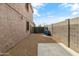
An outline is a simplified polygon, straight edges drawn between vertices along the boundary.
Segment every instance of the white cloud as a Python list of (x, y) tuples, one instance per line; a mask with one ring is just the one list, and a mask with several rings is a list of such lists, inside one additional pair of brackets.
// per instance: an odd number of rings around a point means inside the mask
[(77, 3), (73, 4), (71, 6), (71, 11), (78, 11), (79, 9), (79, 4)]
[(63, 3), (65, 4), (61, 4), (60, 6), (65, 7), (70, 7), (71, 9), (71, 11), (79, 10), (79, 4), (77, 3)]
[(63, 4), (59, 5), (59, 7), (70, 7), (72, 5), (67, 3), (61, 3)]
[(38, 16), (39, 18), (40, 15), (38, 11), (40, 7), (41, 9), (41, 7), (45, 5), (42, 3), (32, 3), (33, 8), (34, 12), (34, 16)]
[(32, 6), (35, 8), (39, 8), (45, 5), (43, 4), (45, 3), (32, 3)]
[(56, 17), (49, 15), (48, 16), (39, 18), (37, 22), (34, 22), (38, 25), (43, 24), (43, 25), (47, 25), (57, 23), (65, 20), (66, 19), (70, 18), (68, 17)]
[(71, 14), (72, 16), (75, 15), (79, 14), (79, 3), (67, 3), (59, 5), (66, 8), (69, 7), (70, 7), (70, 11), (73, 13)]
[(79, 14), (79, 4), (77, 3), (76, 3), (71, 6), (72, 16), (74, 16), (78, 14)]
[(75, 11), (75, 12), (72, 13), (73, 16), (78, 14), (79, 13)]
[(37, 9), (34, 8), (33, 11), (34, 9), (34, 15), (36, 16), (40, 16), (40, 14), (39, 14)]

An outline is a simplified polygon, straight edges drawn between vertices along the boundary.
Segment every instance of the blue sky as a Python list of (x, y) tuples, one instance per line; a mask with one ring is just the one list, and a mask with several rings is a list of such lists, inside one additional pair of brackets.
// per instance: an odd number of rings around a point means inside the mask
[(45, 25), (48, 24), (46, 25), (51, 24), (63, 21), (66, 19), (71, 18), (78, 17), (79, 15), (79, 4), (77, 3), (70, 3), (72, 4), (66, 3), (32, 3), (33, 8), (34, 12), (33, 17), (34, 22), (37, 26), (41, 24), (41, 25)]

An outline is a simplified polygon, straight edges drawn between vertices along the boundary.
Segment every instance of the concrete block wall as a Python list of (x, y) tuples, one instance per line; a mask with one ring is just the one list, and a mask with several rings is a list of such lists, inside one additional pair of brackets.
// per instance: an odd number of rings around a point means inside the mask
[(74, 17), (71, 21), (70, 19), (70, 47), (76, 51), (79, 52), (79, 17), (75, 18)]
[(62, 42), (66, 45), (68, 46), (68, 21), (67, 20), (65, 21), (54, 24), (53, 25), (53, 34), (57, 35), (58, 36), (61, 38), (61, 42)]
[[(0, 4), (0, 52), (5, 52), (6, 51), (10, 48), (14, 46), (23, 39), (27, 37), (30, 33), (30, 29), (28, 32), (26, 29), (26, 23), (28, 20), (29, 22), (30, 23), (32, 22), (30, 21), (29, 20), (29, 18), (27, 18), (24, 16), (20, 14), (13, 9), (9, 6), (6, 4)], [(20, 5), (18, 4), (17, 3), (18, 6), (17, 7), (21, 8), (20, 7)], [(13, 5), (17, 6), (15, 4)], [(21, 12), (23, 10), (22, 8)], [(18, 11), (18, 10), (17, 9), (17, 11)], [(26, 15), (27, 17), (27, 14)]]
[[(75, 51), (79, 52), (79, 17), (74, 18), (70, 19), (70, 33), (69, 31), (70, 35), (70, 44), (69, 44), (71, 49), (75, 50)], [(51, 35), (55, 35), (60, 38), (61, 38), (61, 42), (65, 44), (67, 47), (68, 45), (68, 41), (69, 43), (68, 38), (68, 20), (66, 20), (52, 25), (50, 26), (53, 26), (53, 30), (52, 28), (53, 34)], [(51, 28), (50, 27), (50, 29), (51, 29)]]

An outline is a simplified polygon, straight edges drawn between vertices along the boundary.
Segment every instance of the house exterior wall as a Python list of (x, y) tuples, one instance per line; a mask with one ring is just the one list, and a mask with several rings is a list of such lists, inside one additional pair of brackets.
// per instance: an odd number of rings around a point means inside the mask
[[(0, 4), (0, 52), (4, 52), (8, 50), (10, 48), (14, 46), (23, 39), (27, 37), (29, 34), (30, 36), (30, 32), (31, 28), (30, 29), (29, 31), (26, 30), (27, 26), (26, 27), (27, 24), (25, 23), (29, 22), (30, 27), (34, 26), (33, 25), (33, 21), (32, 18), (33, 20), (32, 15), (33, 14), (32, 9), (28, 10), (30, 11), (28, 12), (26, 7), (24, 6), (27, 5), (23, 3), (21, 4), (22, 3), (17, 3), (5, 4), (1, 3), (3, 4)], [(30, 5), (29, 3), (28, 5)], [(30, 9), (30, 6), (29, 7)]]

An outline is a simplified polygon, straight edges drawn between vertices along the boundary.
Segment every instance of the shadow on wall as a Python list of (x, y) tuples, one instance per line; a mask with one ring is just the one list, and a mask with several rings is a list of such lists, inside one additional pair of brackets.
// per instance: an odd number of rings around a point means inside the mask
[(47, 29), (49, 28), (43, 27), (34, 27), (34, 33), (43, 33), (48, 36), (51, 36), (51, 32)]
[(44, 27), (34, 27), (34, 33), (44, 33)]

